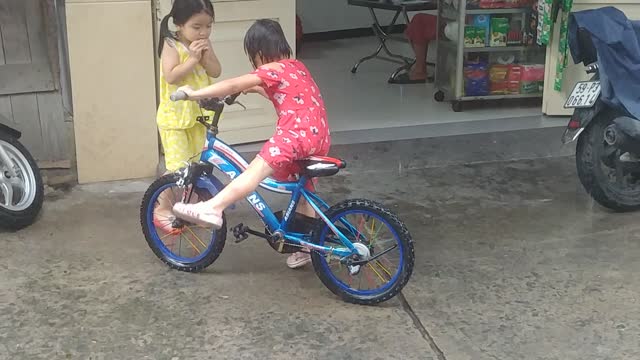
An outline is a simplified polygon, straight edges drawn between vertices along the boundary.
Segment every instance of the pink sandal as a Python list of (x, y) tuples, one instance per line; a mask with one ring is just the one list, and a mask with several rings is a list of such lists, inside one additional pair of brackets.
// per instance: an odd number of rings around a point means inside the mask
[(220, 229), (222, 227), (223, 221), (222, 217), (215, 214), (209, 209), (202, 205), (206, 203), (191, 204), (177, 203), (173, 206), (173, 211), (176, 216), (184, 220), (207, 227), (212, 226), (216, 229)]

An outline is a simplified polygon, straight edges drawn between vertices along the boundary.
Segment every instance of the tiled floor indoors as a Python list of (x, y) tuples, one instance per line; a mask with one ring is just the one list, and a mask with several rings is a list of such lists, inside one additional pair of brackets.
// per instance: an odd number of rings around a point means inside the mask
[[(482, 104), (475, 104), (462, 112), (453, 112), (449, 103), (438, 103), (432, 98), (435, 91), (433, 84), (419, 85), (393, 85), (387, 83), (388, 77), (398, 65), (375, 59), (363, 63), (355, 75), (350, 72), (353, 65), (358, 59), (371, 53), (377, 45), (377, 40), (373, 37), (304, 43), (298, 56), (308, 66), (322, 90), (329, 115), (329, 120), (334, 133), (364, 130), (386, 129), (386, 140), (393, 140), (410, 135), (429, 136), (421, 131), (434, 132), (435, 136), (482, 132), (483, 128), (490, 131), (511, 130), (564, 125), (564, 120), (543, 118), (539, 103), (517, 104), (512, 103), (504, 104), (495, 101)], [(392, 43), (390, 47), (395, 51), (411, 55), (408, 44)], [(426, 125), (439, 125), (435, 127), (423, 127)], [(448, 124), (446, 128), (441, 127)]]
[[(567, 120), (563, 118), (550, 118), (542, 115), (540, 103), (533, 102), (518, 103), (493, 101), (480, 104), (474, 103), (462, 112), (453, 112), (449, 102), (438, 103), (432, 98), (435, 91), (434, 84), (406, 85), (393, 85), (386, 82), (398, 65), (375, 59), (363, 63), (355, 75), (350, 70), (357, 60), (373, 51), (378, 43), (375, 37), (365, 37), (328, 41), (304, 43), (298, 55), (310, 70), (323, 93), (332, 132), (333, 145), (426, 138), (566, 126)], [(389, 43), (392, 51), (411, 56), (409, 45), (401, 43)], [(238, 150), (246, 152), (257, 151), (262, 147), (262, 142), (237, 146)]]

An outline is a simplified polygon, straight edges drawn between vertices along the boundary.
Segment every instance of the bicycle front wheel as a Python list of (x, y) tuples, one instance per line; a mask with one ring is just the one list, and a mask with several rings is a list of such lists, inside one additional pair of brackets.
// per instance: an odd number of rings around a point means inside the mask
[[(347, 200), (332, 207), (325, 214), (334, 225), (353, 243), (360, 253), (359, 260), (366, 260), (359, 265), (351, 265), (343, 259), (332, 254), (323, 254), (316, 251), (311, 252), (315, 272), (326, 287), (347, 302), (366, 305), (376, 304), (389, 300), (399, 293), (409, 280), (413, 270), (415, 257), (412, 237), (404, 224), (393, 212), (370, 200)], [(314, 233), (313, 242), (318, 245), (335, 247), (340, 241), (324, 222)]]
[[(226, 220), (223, 224), (222, 228), (217, 230), (179, 220), (173, 215), (172, 208), (175, 203), (183, 200), (185, 193), (191, 192), (191, 187), (181, 188), (177, 185), (178, 178), (177, 174), (168, 174), (155, 181), (149, 188), (145, 194), (141, 206), (140, 217), (143, 233), (149, 246), (157, 257), (172, 268), (182, 271), (191, 272), (197, 272), (203, 270), (214, 262), (221, 253), (224, 247), (226, 238)], [(204, 201), (212, 197), (206, 189), (195, 188), (192, 192), (190, 202)]]

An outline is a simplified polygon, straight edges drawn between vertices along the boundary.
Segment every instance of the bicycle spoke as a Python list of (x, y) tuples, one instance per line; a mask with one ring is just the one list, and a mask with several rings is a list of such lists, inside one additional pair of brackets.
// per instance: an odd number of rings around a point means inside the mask
[[(392, 225), (386, 219), (366, 210), (356, 210), (345, 214), (340, 214), (332, 219), (333, 224), (354, 244), (359, 251), (366, 251), (362, 245), (367, 247), (368, 253), (366, 258), (361, 258), (364, 262), (360, 265), (346, 265), (338, 260), (334, 262), (332, 258), (327, 256), (323, 259), (329, 271), (335, 279), (343, 288), (349, 288), (351, 292), (374, 293), (389, 286), (391, 281), (402, 268), (402, 256), (398, 236), (394, 231)], [(322, 240), (324, 246), (330, 246), (332, 233), (327, 230)], [(350, 274), (360, 266), (357, 274)]]
[(170, 236), (174, 236), (177, 235), (172, 233), (168, 233), (164, 235), (165, 236), (160, 237), (160, 240), (164, 240), (166, 238)]
[(367, 263), (367, 265), (378, 277), (384, 283), (386, 281), (382, 275), (370, 264), (372, 263)]
[(185, 227), (202, 246), (205, 250), (207, 247), (207, 246), (189, 227)]
[(185, 239), (192, 248), (199, 254), (201, 253), (201, 252), (189, 238), (185, 235), (184, 237)]
[(373, 262), (380, 268), (391, 278), (392, 276), (391, 272), (383, 265), (382, 264), (380, 261), (376, 260)]

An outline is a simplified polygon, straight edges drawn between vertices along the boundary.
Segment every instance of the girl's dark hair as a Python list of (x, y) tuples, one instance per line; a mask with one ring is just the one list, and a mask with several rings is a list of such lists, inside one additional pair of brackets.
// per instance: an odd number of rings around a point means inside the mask
[(259, 19), (250, 27), (245, 36), (244, 41), (245, 52), (248, 56), (254, 68), (256, 68), (255, 60), (256, 56), (260, 57), (262, 63), (269, 63), (284, 58), (290, 58), (292, 55), (292, 50), (286, 39), (283, 31), (279, 23), (273, 20), (267, 19)]
[(182, 26), (194, 15), (203, 12), (209, 15), (214, 19), (215, 19), (214, 9), (212, 3), (208, 0), (175, 0), (171, 10), (162, 20), (160, 26), (158, 52), (158, 56), (161, 56), (165, 40), (165, 39), (170, 38), (175, 39), (175, 37), (169, 29), (169, 18), (173, 18), (173, 23), (178, 26)]

